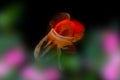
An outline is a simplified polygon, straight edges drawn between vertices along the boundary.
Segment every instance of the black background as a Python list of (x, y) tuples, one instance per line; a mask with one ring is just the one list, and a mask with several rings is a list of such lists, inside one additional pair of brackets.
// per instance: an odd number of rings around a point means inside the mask
[[(74, 0), (21, 0), (9, 1), (5, 0), (0, 2), (0, 8), (1, 10), (7, 5), (13, 2), (17, 2), (22, 3), (25, 9), (24, 14), (22, 20), (22, 24), (20, 24), (21, 26), (19, 30), (20, 30), (24, 37), (25, 41), (29, 48), (34, 49), (34, 48), (41, 38), (44, 37), (45, 33), (46, 35), (48, 31), (47, 27), (49, 22), (54, 15), (55, 14), (59, 12), (66, 12), (70, 13), (71, 16), (80, 21), (85, 25), (86, 31), (87, 31), (93, 28), (102, 28), (100, 27), (96, 27), (97, 25), (101, 25), (106, 24), (111, 20), (117, 19), (118, 21), (119, 17), (119, 5), (115, 3), (115, 5), (112, 1), (112, 4), (103, 2), (93, 2)], [(93, 27), (90, 26), (92, 25)]]

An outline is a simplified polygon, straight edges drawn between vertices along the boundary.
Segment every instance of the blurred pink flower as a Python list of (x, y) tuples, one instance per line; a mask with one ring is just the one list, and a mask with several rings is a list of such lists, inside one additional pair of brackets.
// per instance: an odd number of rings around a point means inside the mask
[(103, 44), (102, 42), (103, 47), (107, 54), (108, 53), (109, 55), (112, 54), (110, 55), (114, 54), (113, 55), (117, 52), (115, 51), (119, 51), (117, 50), (118, 48), (118, 33), (117, 32), (111, 31), (112, 32), (107, 32), (107, 33), (103, 35), (103, 42), (102, 40)]
[(29, 65), (28, 67), (24, 68), (21, 73), (21, 77), (22, 75), (23, 79), (28, 80), (59, 80), (60, 76), (59, 78), (60, 75), (58, 71), (53, 68), (49, 68), (47, 69), (41, 70), (33, 66), (30, 67)]
[(119, 74), (120, 62), (120, 56), (115, 55), (117, 56), (112, 56), (112, 58), (109, 58), (108, 61), (104, 66), (102, 72), (103, 70), (102, 74), (105, 79), (106, 80), (117, 80), (118, 74)]
[(25, 54), (24, 53), (26, 52), (22, 52), (24, 51), (20, 48), (16, 48), (12, 49), (8, 51), (7, 52), (4, 57), (5, 58), (3, 58), (5, 62), (9, 67), (13, 67), (21, 65), (25, 60)]
[(22, 78), (26, 80), (44, 80), (44, 76), (42, 74), (38, 69), (37, 71), (37, 68), (31, 66), (27, 66), (29, 67), (24, 68), (21, 73)]
[(47, 79), (45, 80), (59, 80), (60, 78), (60, 73), (57, 69), (51, 68), (47, 68), (49, 69), (44, 70), (44, 77), (45, 75)]
[(0, 77), (4, 77), (7, 76), (8, 73), (13, 69), (19, 66), (23, 63), (25, 59), (25, 55), (22, 49), (23, 48), (18, 47), (17, 48), (13, 48), (7, 51), (0, 61)]
[(8, 65), (6, 65), (2, 60), (0, 63), (0, 77), (4, 77), (9, 73), (10, 69)]
[(118, 49), (118, 36), (117, 32), (111, 31), (110, 32), (106, 32), (108, 33), (104, 35), (103, 40), (103, 44), (104, 50), (107, 54), (107, 61), (103, 67), (102, 70), (102, 75), (105, 80), (117, 80), (118, 76), (118, 74), (120, 66), (120, 53)]

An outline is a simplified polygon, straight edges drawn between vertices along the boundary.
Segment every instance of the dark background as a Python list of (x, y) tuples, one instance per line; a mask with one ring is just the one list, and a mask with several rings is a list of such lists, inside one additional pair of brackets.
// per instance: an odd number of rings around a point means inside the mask
[[(7, 5), (13, 2), (15, 2), (22, 3), (25, 9), (24, 14), (22, 20), (22, 24), (19, 25), (21, 26), (19, 30), (20, 30), (24, 37), (24, 39), (27, 45), (30, 49), (34, 49), (34, 48), (41, 38), (44, 37), (45, 33), (46, 35), (48, 31), (48, 29), (47, 29), (49, 22), (54, 15), (55, 13), (62, 12), (66, 12), (70, 13), (71, 16), (76, 19), (80, 21), (85, 25), (86, 31), (86, 32), (93, 28), (103, 28), (99, 25), (103, 25), (107, 24), (109, 21), (114, 20), (118, 20), (119, 18), (119, 5), (115, 4), (112, 1), (112, 5), (108, 3), (107, 4), (103, 2), (85, 2), (74, 0), (49, 0), (51, 1), (46, 0), (42, 1), (43, 0), (19, 0), (11, 1), (5, 0), (0, 2), (0, 10), (1, 10)], [(96, 26), (98, 25), (101, 27)], [(106, 26), (102, 26), (104, 27)]]
[[(29, 45), (30, 43), (31, 47), (34, 47), (42, 37), (46, 34), (48, 29), (47, 30), (48, 24), (49, 22), (54, 15), (55, 13), (62, 12), (67, 12), (71, 14), (71, 16), (80, 21), (85, 25), (86, 31), (86, 32), (92, 29), (92, 28), (101, 29), (101, 27), (100, 25), (106, 25), (110, 20), (114, 20), (114, 19), (118, 20), (119, 18), (119, 13), (118, 7), (115, 7), (113, 3), (113, 5), (105, 4), (100, 4), (103, 2), (92, 3), (92, 4), (88, 2), (77, 1), (73, 0), (57, 0), (43, 1), (31, 0), (31, 3), (30, 1), (27, 3), (28, 5), (27, 24), (25, 28), (25, 31), (27, 35), (27, 40)], [(96, 27), (98, 24), (100, 27)], [(104, 29), (105, 26), (103, 26)]]

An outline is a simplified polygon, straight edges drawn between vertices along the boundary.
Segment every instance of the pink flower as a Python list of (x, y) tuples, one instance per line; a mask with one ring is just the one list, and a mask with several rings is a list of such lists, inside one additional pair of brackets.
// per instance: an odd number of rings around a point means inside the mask
[(22, 78), (26, 80), (44, 80), (44, 76), (43, 75), (37, 68), (31, 66), (27, 66), (29, 67), (24, 68), (21, 73)]
[(29, 66), (25, 68), (21, 71), (21, 75), (23, 79), (28, 80), (59, 80), (60, 76), (59, 72), (53, 68), (43, 69), (44, 70), (39, 69), (34, 66)]
[(102, 71), (102, 75), (105, 80), (117, 80), (119, 70), (120, 66), (120, 54), (118, 48), (118, 37), (117, 32), (112, 32), (114, 31), (110, 32), (106, 32), (108, 33), (104, 35), (103, 40), (103, 44), (104, 50), (107, 54), (107, 58), (108, 58), (106, 63), (103, 67)]
[(115, 32), (111, 31), (113, 32), (108, 32), (105, 34), (104, 34), (103, 38), (103, 42), (102, 42), (105, 52), (109, 54), (110, 56), (110, 54), (114, 54), (117, 53), (115, 52), (119, 50), (117, 50), (118, 48), (118, 35), (117, 34), (119, 33)]
[(14, 48), (7, 51), (0, 61), (0, 77), (5, 77), (12, 69), (17, 67), (21, 65), (25, 59), (25, 56), (23, 51), (22, 48), (18, 47), (19, 48)]
[(4, 60), (6, 64), (10, 67), (17, 66), (21, 65), (24, 61), (25, 59), (25, 55), (22, 49), (20, 48), (15, 48), (13, 49), (12, 49), (8, 51), (7, 52), (4, 57)]
[(1, 61), (0, 64), (0, 77), (4, 77), (8, 74), (10, 70), (9, 66), (4, 63), (4, 61)]
[(44, 77), (45, 75), (47, 79), (45, 80), (59, 80), (60, 78), (60, 72), (57, 72), (59, 71), (53, 68), (48, 68), (50, 69), (46, 69), (44, 72)]

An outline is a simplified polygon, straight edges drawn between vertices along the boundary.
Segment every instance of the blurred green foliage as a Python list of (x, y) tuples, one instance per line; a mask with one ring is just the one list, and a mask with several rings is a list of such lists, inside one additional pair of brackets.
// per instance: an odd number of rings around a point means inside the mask
[(0, 13), (0, 29), (9, 29), (12, 27), (10, 26), (14, 26), (19, 20), (20, 22), (20, 18), (23, 16), (21, 15), (23, 12), (23, 5), (19, 3), (13, 3), (15, 4), (10, 4), (3, 9)]

